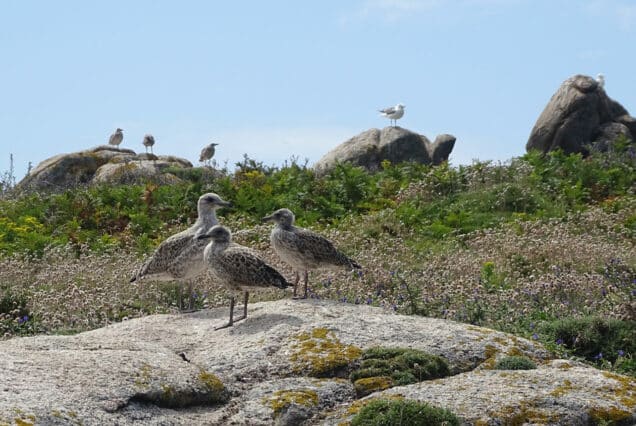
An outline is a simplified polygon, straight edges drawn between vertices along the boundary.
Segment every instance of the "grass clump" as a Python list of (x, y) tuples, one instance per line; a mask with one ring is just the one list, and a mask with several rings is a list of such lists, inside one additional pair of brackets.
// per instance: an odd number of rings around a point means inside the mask
[(404, 348), (390, 348), (374, 347), (363, 352), (360, 366), (349, 375), (359, 396), (367, 395), (375, 391), (395, 386), (405, 385), (448, 376), (450, 372), (448, 364), (443, 358), (414, 349)]
[(543, 325), (541, 330), (547, 341), (568, 353), (583, 358), (587, 361), (595, 363), (602, 367), (613, 366), (618, 370), (632, 375), (636, 374), (636, 364), (633, 358), (636, 353), (636, 321), (629, 321), (604, 318), (597, 316), (589, 316), (578, 318), (568, 318), (550, 322)]
[(405, 426), (460, 426), (460, 420), (455, 414), (446, 409), (436, 407), (428, 404), (410, 400), (388, 400), (379, 399), (371, 401), (367, 404), (351, 419), (351, 426), (392, 426), (396, 425)]
[(530, 359), (524, 356), (508, 356), (501, 359), (496, 363), (494, 368), (498, 370), (525, 370), (536, 369), (536, 364)]

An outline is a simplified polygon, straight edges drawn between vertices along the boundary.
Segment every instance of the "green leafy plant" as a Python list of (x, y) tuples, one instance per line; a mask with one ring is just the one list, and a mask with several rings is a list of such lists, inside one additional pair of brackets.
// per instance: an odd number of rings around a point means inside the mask
[(351, 426), (392, 426), (396, 425), (407, 426), (458, 426), (462, 423), (459, 418), (449, 410), (433, 406), (428, 404), (410, 400), (394, 400), (378, 399), (370, 402), (360, 409), (360, 411), (351, 419)]

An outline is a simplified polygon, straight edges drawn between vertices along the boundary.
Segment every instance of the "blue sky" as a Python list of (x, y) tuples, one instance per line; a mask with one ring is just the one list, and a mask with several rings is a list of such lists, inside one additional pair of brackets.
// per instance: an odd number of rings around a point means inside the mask
[(124, 129), (123, 147), (143, 152), (142, 139), (145, 132), (155, 135), (157, 154), (179, 155), (196, 164), (201, 147), (212, 141), (218, 142), (216, 160), (232, 165), (245, 154), (269, 164), (280, 164), (292, 155), (315, 162), (330, 149), (362, 131), (389, 125), (376, 110), (402, 102), (407, 108), (398, 124), (433, 139), (439, 133), (450, 133), (458, 137), (450, 163), (469, 164), (473, 159), (503, 161), (523, 154), (529, 131), (561, 81), (577, 73), (594, 76), (601, 71), (606, 77), (606, 92), (636, 116), (636, 56), (636, 0), (376, 0), (307, 2), (293, 1), (51, 1), (5, 0), (0, 3), (0, 125), (3, 130), (0, 145), (0, 172), (9, 169), (9, 153), (13, 154), (18, 179), (24, 176), (29, 161), (34, 165), (51, 156), (104, 144), (117, 126)]

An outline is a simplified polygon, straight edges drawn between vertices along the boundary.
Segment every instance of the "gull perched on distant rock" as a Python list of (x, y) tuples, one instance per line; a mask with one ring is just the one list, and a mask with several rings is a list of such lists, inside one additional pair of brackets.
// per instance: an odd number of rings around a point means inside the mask
[(389, 107), (378, 111), (383, 115), (391, 120), (391, 126), (395, 122), (399, 119), (404, 115), (404, 111), (405, 105), (399, 103), (394, 107)]
[(599, 88), (604, 88), (605, 80), (604, 75), (600, 73), (598, 74), (597, 75), (596, 79)]
[(121, 128), (117, 128), (115, 132), (116, 133), (111, 134), (109, 138), (109, 145), (113, 145), (117, 147), (120, 145), (123, 140), (123, 131)]
[(297, 287), (300, 279), (299, 271), (304, 271), (304, 292), (302, 298), (307, 298), (308, 274), (309, 269), (341, 267), (346, 267), (352, 269), (358, 269), (362, 267), (356, 262), (337, 250), (329, 240), (322, 236), (309, 230), (294, 226), (295, 215), (288, 209), (284, 208), (278, 210), (271, 215), (263, 218), (264, 221), (274, 221), (276, 225), (270, 234), (270, 241), (275, 251), (282, 260), (294, 268), (296, 272), (293, 297), (297, 297)]
[(215, 146), (220, 145), (216, 143), (211, 143), (203, 148), (200, 154), (200, 157), (199, 162), (203, 162), (209, 166), (211, 160), (215, 153)]
[(153, 147), (155, 143), (155, 141), (154, 137), (150, 134), (146, 134), (144, 137), (142, 144), (144, 145), (146, 149), (146, 153), (148, 153), (148, 149), (149, 147), (152, 154), (153, 152), (152, 146)]
[[(161, 281), (187, 281), (205, 272), (206, 268), (203, 259), (203, 252), (207, 242), (198, 240), (197, 237), (206, 233), (209, 229), (218, 224), (218, 220), (216, 216), (216, 209), (231, 206), (231, 203), (225, 201), (215, 193), (206, 193), (199, 198), (197, 206), (198, 217), (195, 223), (189, 228), (170, 237), (161, 243), (155, 251), (139, 269), (131, 279), (130, 283), (146, 278)], [(192, 291), (190, 282), (189, 290), (190, 308), (192, 304)], [(182, 309), (182, 303), (181, 296), (179, 302)]]
[(260, 289), (270, 287), (286, 288), (291, 286), (278, 271), (264, 261), (256, 251), (236, 243), (232, 242), (230, 230), (220, 225), (213, 227), (205, 234), (198, 236), (199, 240), (209, 242), (204, 251), (204, 259), (207, 266), (218, 280), (232, 292), (244, 291), (244, 299), (243, 314), (240, 318), (234, 319), (235, 298), (233, 294), (230, 299), (230, 314), (228, 323), (215, 328), (216, 330), (232, 326), (236, 322), (247, 318), (247, 307), (250, 289)]

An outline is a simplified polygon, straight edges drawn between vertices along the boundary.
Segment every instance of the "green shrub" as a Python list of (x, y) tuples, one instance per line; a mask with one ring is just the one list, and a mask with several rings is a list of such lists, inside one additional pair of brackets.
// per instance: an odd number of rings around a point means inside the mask
[(530, 359), (524, 356), (508, 356), (499, 360), (495, 365), (495, 369), (500, 370), (525, 370), (536, 369), (536, 364)]
[(579, 356), (589, 361), (601, 364), (605, 362), (615, 363), (618, 359), (636, 354), (636, 321), (627, 321), (590, 316), (581, 318), (570, 318), (554, 321), (543, 325), (541, 331), (549, 342), (563, 347), (574, 355)]
[(404, 426), (458, 426), (461, 424), (459, 418), (449, 410), (436, 407), (428, 404), (410, 400), (387, 400), (380, 399), (371, 401), (367, 404), (351, 419), (351, 426), (393, 426), (397, 425)]

